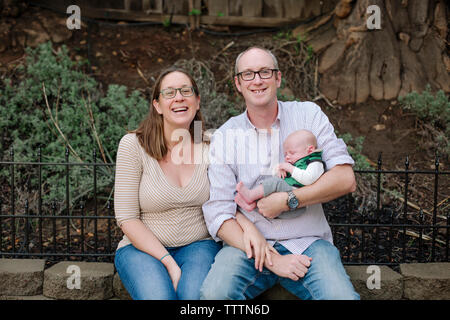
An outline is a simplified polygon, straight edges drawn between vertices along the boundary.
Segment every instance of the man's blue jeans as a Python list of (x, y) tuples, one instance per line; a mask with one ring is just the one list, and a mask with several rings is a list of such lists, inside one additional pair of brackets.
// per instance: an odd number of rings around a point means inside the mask
[[(254, 268), (254, 259), (248, 259), (246, 255), (242, 250), (226, 245), (219, 252), (201, 288), (201, 299), (216, 300), (237, 300), (252, 299), (278, 283), (302, 300), (356, 300), (360, 298), (358, 293), (356, 293), (342, 264), (338, 249), (326, 240), (315, 240), (303, 254), (312, 258), (311, 264), (305, 276), (297, 281), (280, 277), (265, 268), (260, 272)], [(274, 247), (282, 255), (291, 254), (288, 250), (277, 242)]]
[(137, 249), (131, 244), (118, 249), (115, 255), (115, 265), (120, 278), (133, 300), (199, 300), (200, 288), (214, 260), (215, 255), (220, 250), (221, 245), (213, 240), (205, 240), (195, 242), (185, 246), (172, 248), (166, 248), (178, 264), (182, 271), (181, 277), (178, 284), (177, 291), (175, 292), (171, 279), (164, 265), (157, 259), (148, 254)]

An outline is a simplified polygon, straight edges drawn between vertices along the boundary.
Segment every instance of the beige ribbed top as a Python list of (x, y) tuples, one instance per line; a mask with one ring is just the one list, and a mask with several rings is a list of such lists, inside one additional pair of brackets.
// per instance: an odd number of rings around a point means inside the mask
[[(182, 246), (198, 240), (211, 238), (206, 227), (201, 205), (209, 199), (209, 181), (207, 175), (208, 150), (209, 146), (205, 144), (201, 147), (202, 158), (195, 167), (193, 175), (189, 183), (183, 187), (174, 186), (166, 178), (158, 162), (147, 154), (140, 144), (135, 134), (127, 134), (121, 139), (117, 153), (114, 198), (115, 217), (119, 226), (125, 221), (138, 218), (150, 229), (165, 247), (173, 247)], [(131, 243), (125, 234), (119, 244), (117, 249)]]

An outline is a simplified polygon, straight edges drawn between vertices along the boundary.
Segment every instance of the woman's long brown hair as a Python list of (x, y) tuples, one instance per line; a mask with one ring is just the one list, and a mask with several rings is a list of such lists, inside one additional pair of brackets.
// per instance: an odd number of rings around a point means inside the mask
[[(157, 112), (156, 108), (153, 105), (153, 100), (159, 99), (162, 81), (165, 76), (173, 72), (180, 72), (186, 75), (190, 80), (194, 89), (194, 93), (196, 97), (199, 97), (199, 89), (193, 77), (186, 71), (180, 68), (172, 67), (163, 71), (158, 78), (153, 89), (152, 98), (148, 115), (141, 123), (138, 128), (130, 133), (135, 133), (141, 145), (149, 155), (159, 161), (165, 157), (168, 151), (168, 144), (164, 136), (164, 125), (163, 116)], [(204, 121), (199, 109), (190, 125), (189, 131), (191, 136), (192, 141), (194, 141), (194, 121), (201, 121), (202, 127), (201, 137), (203, 141), (204, 127)]]

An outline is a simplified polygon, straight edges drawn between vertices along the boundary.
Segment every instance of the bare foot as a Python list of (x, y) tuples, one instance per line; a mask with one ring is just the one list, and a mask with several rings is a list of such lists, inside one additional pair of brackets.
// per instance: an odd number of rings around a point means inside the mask
[(254, 189), (253, 190), (249, 189), (244, 185), (242, 181), (237, 184), (236, 189), (243, 199), (243, 200), (249, 204), (250, 204), (263, 197), (261, 195), (261, 191), (263, 194), (263, 189), (262, 185), (260, 185)]
[(237, 205), (248, 212), (249, 212), (253, 211), (256, 207), (256, 202), (251, 203), (247, 203), (240, 194), (239, 192), (235, 197), (235, 201)]

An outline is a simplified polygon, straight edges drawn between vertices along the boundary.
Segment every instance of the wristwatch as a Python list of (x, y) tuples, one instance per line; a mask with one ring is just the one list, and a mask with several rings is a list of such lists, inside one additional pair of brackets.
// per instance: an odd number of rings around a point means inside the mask
[(295, 194), (294, 195), (293, 191), (287, 191), (288, 195), (287, 204), (289, 208), (291, 211), (297, 209), (298, 205), (299, 205), (299, 201)]

